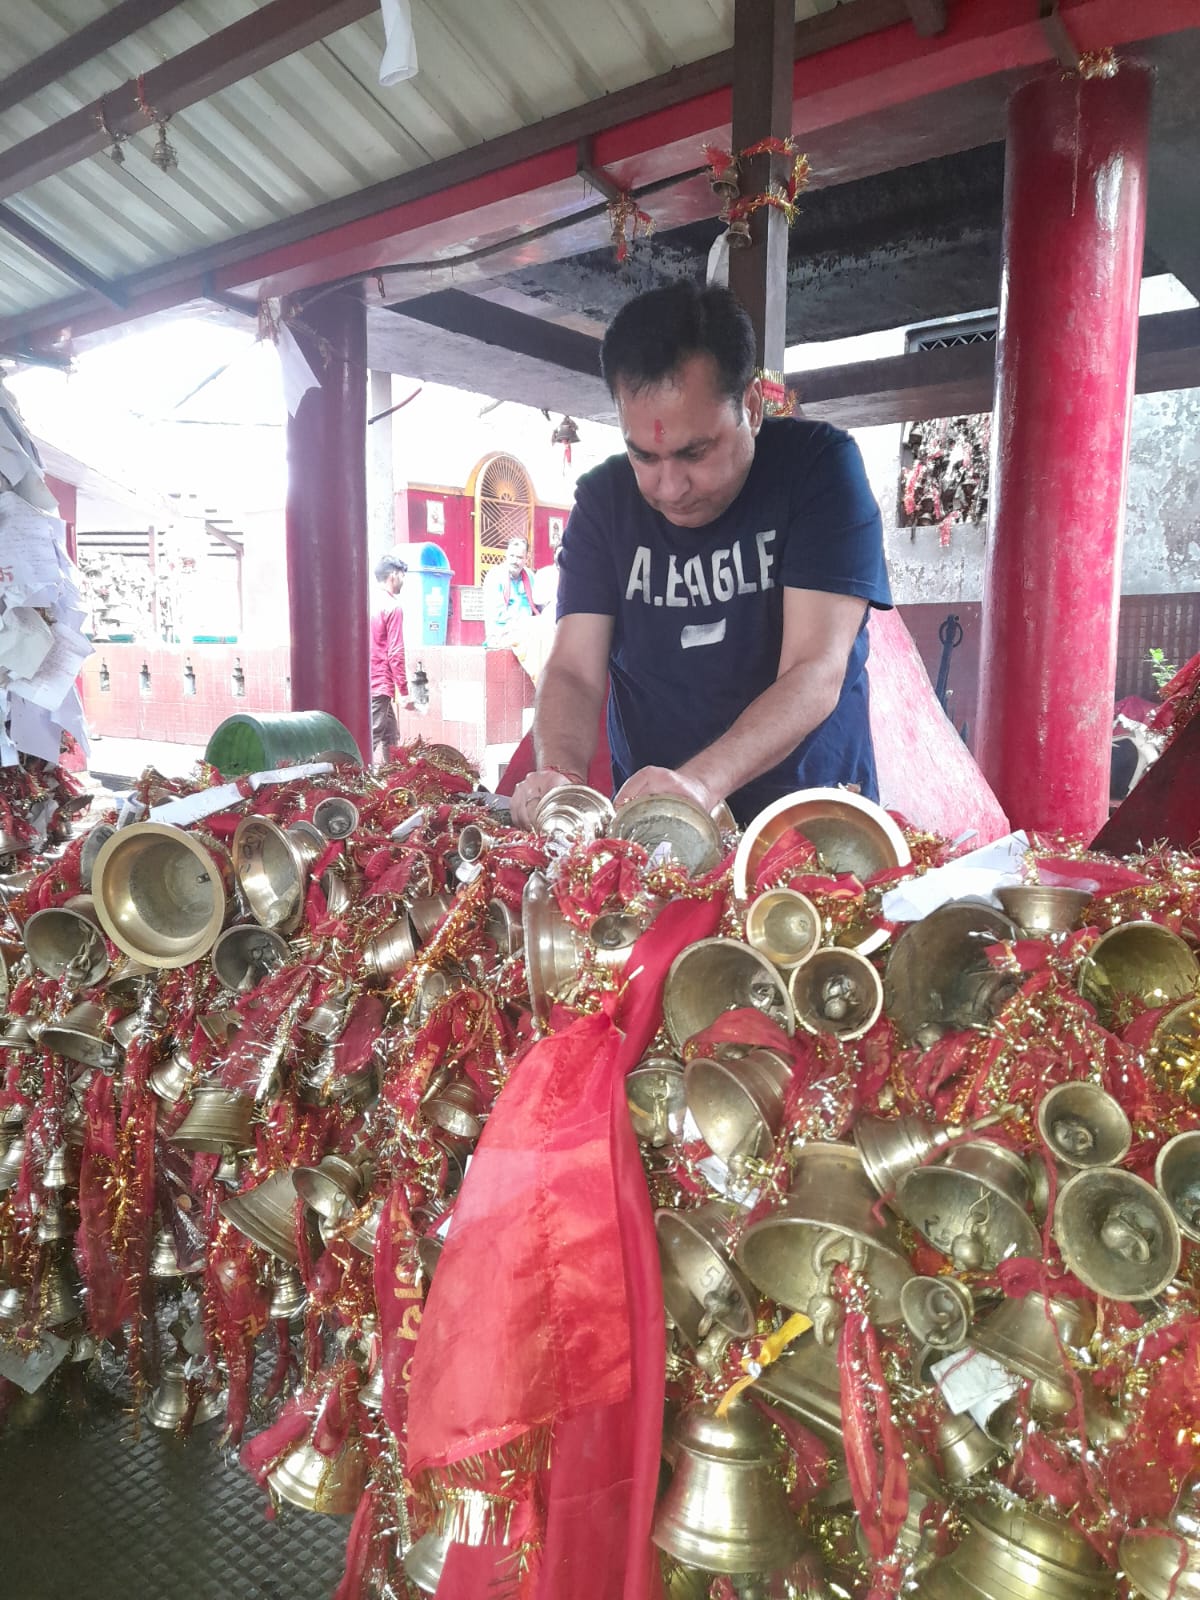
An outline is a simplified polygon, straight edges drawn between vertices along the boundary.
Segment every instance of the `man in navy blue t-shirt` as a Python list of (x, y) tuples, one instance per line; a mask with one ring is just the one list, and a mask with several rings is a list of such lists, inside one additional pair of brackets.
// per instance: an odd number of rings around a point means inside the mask
[(514, 816), (527, 823), (542, 795), (565, 781), (581, 781), (593, 754), (605, 695), (617, 805), (651, 794), (681, 794), (710, 810), (725, 798), (743, 825), (772, 800), (804, 786), (849, 784), (878, 797), (867, 704), (867, 606), (891, 606), (879, 515), (855, 442), (827, 423), (763, 418), (762, 382), (754, 376), (754, 338), (748, 315), (728, 291), (681, 282), (640, 296), (623, 307), (604, 338), (602, 362), (627, 449), (581, 477), (561, 548), (556, 639), (538, 686), (534, 733), (537, 768), (514, 792)]

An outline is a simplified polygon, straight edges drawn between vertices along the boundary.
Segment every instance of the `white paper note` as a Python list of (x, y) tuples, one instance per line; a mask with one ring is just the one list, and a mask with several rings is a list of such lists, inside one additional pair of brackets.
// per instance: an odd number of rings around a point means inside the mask
[(914, 879), (907, 880), (882, 896), (882, 909), (885, 917), (892, 922), (918, 921), (948, 901), (969, 897), (982, 898), (999, 909), (999, 901), (993, 896), (996, 888), (1021, 882), (1021, 867), (1030, 844), (1025, 832), (1015, 832)]
[(91, 642), (65, 624), (59, 624), (54, 629), (51, 649), (34, 674), (28, 677), (12, 676), (10, 689), (28, 701), (49, 711), (57, 710), (70, 693), (83, 663), (94, 650)]
[(0, 668), (7, 672), (11, 679), (30, 679), (35, 675), (52, 649), (53, 637), (51, 629), (39, 612), (30, 607), (12, 606), (0, 614)]
[(9, 733), (12, 741), (20, 752), (56, 763), (59, 759), (61, 744), (61, 731), (59, 725), (48, 710), (14, 693), (10, 697)]
[(58, 559), (56, 537), (65, 538), (65, 531), (60, 519), (34, 508), (11, 490), (0, 493), (0, 598), (8, 605), (49, 604), (59, 595), (63, 582)]

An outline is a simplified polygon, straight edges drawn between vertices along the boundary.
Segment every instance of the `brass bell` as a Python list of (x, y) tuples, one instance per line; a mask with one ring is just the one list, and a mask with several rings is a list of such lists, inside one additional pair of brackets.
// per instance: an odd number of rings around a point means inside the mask
[(905, 1324), (918, 1345), (941, 1352), (950, 1352), (960, 1349), (967, 1342), (974, 1316), (974, 1301), (970, 1289), (956, 1278), (915, 1276), (903, 1285), (900, 1292), (900, 1309)]
[(654, 864), (674, 862), (691, 878), (699, 877), (712, 870), (721, 861), (722, 851), (720, 834), (712, 816), (682, 796), (649, 795), (619, 807), (608, 831), (609, 837), (637, 843), (645, 849)]
[(23, 1134), (18, 1133), (7, 1140), (0, 1152), (0, 1193), (6, 1192), (16, 1186), (19, 1181), (25, 1154), (25, 1140)]
[(1175, 1136), (1164, 1145), (1158, 1155), (1155, 1168), (1155, 1182), (1171, 1209), (1184, 1236), (1195, 1242), (1200, 1242), (1200, 1131), (1192, 1130)]
[(117, 832), (116, 825), (107, 823), (99, 823), (91, 828), (85, 837), (79, 856), (79, 873), (81, 886), (84, 892), (90, 892), (92, 876), (96, 860), (102, 847)]
[(560, 911), (549, 885), (541, 873), (533, 872), (527, 880), (522, 896), (522, 928), (527, 987), (535, 1018), (544, 1022), (553, 1000), (562, 998), (577, 980), (583, 953), (583, 941)]
[(119, 829), (99, 851), (91, 877), (96, 910), (107, 936), (127, 954), (157, 969), (187, 966), (209, 952), (221, 930), (227, 912), (225, 883), (216, 859), (185, 830), (161, 823), (141, 822)]
[(145, 1415), (152, 1426), (164, 1431), (175, 1431), (181, 1427), (192, 1411), (192, 1426), (201, 1426), (221, 1416), (226, 1408), (224, 1396), (210, 1392), (201, 1393), (196, 1397), (193, 1411), (193, 1398), (184, 1368), (179, 1362), (169, 1362), (164, 1364), (160, 1381), (146, 1404)]
[(14, 1050), (27, 1054), (36, 1048), (36, 1041), (28, 1020), (23, 1017), (9, 1016), (0, 1028), (0, 1050)]
[(359, 810), (353, 802), (343, 797), (329, 795), (314, 808), (312, 819), (313, 826), (329, 841), (339, 841), (348, 837), (357, 830), (360, 818)]
[(273, 1320), (292, 1320), (305, 1310), (308, 1300), (306, 1288), (297, 1269), (276, 1259), (272, 1262), (270, 1279), (271, 1297), (268, 1309), (268, 1317)]
[(715, 1199), (691, 1210), (660, 1209), (655, 1216), (665, 1304), (682, 1337), (693, 1347), (702, 1346), (714, 1328), (739, 1339), (749, 1337), (755, 1326), (755, 1297), (750, 1284), (728, 1257), (732, 1233), (742, 1214), (735, 1205)]
[(484, 1118), (478, 1089), (464, 1074), (451, 1079), (423, 1102), (423, 1113), (429, 1120), (458, 1139), (476, 1140), (482, 1131)]
[(1055, 938), (1067, 934), (1077, 926), (1084, 910), (1093, 897), (1090, 891), (1061, 886), (1027, 884), (1018, 886), (999, 888), (995, 891), (1004, 912), (1016, 925), (1019, 932), (1031, 939)]
[(39, 1217), (36, 1232), (37, 1241), (42, 1244), (49, 1244), (72, 1238), (79, 1224), (72, 1212), (57, 1199), (45, 1206)]
[(221, 1202), (219, 1209), (226, 1218), (255, 1244), (290, 1266), (298, 1265), (299, 1255), (296, 1237), (295, 1211), (297, 1196), (290, 1171), (276, 1171), (254, 1186)]
[(918, 1581), (912, 1600), (961, 1600), (965, 1593), (986, 1600), (1022, 1600), (1035, 1596), (1042, 1600), (1099, 1600), (1115, 1592), (1115, 1574), (1107, 1568), (1085, 1537), (1067, 1521), (1041, 1514), (1025, 1501), (1015, 1500), (1003, 1505), (980, 1500), (963, 1506), (967, 1532), (951, 1554), (935, 1562)]
[(496, 842), (494, 837), (486, 833), (477, 824), (468, 824), (459, 832), (457, 849), (461, 862), (471, 865), (479, 861)]
[(586, 843), (609, 834), (615, 814), (611, 801), (599, 792), (583, 784), (564, 784), (545, 794), (536, 808), (532, 821), (533, 831), (545, 837), (561, 839), (570, 844)]
[(770, 1299), (812, 1318), (816, 1340), (830, 1343), (837, 1333), (841, 1315), (832, 1294), (832, 1274), (839, 1263), (848, 1262), (864, 1274), (871, 1287), (870, 1314), (873, 1321), (885, 1327), (901, 1320), (900, 1291), (912, 1274), (892, 1221), (880, 1215), (876, 1196), (853, 1145), (810, 1141), (798, 1151), (788, 1198), (776, 1211), (747, 1227), (734, 1256), (753, 1283)]
[(651, 1532), (654, 1543), (678, 1561), (713, 1572), (740, 1574), (772, 1572), (790, 1566), (803, 1551), (798, 1523), (787, 1502), (780, 1472), (783, 1460), (767, 1425), (747, 1403), (735, 1400), (723, 1418), (704, 1407), (692, 1407), (681, 1416), (674, 1430), (676, 1461), (669, 1486), (658, 1507)]
[(625, 1079), (626, 1098), (635, 1133), (639, 1141), (655, 1150), (678, 1143), (682, 1135), (687, 1106), (685, 1096), (683, 1067), (671, 1057), (647, 1057)]
[(148, 1275), (153, 1279), (163, 1281), (193, 1276), (204, 1270), (204, 1260), (186, 1261), (180, 1257), (175, 1236), (169, 1228), (163, 1227), (156, 1233), (151, 1252)]
[(1044, 1095), (1038, 1107), (1037, 1124), (1039, 1132), (1057, 1164), (1062, 1168), (1083, 1169), (1115, 1165), (1125, 1157), (1132, 1140), (1132, 1129), (1128, 1118), (1118, 1102), (1098, 1085), (1088, 1082), (1067, 1082), (1055, 1086)]
[(746, 913), (745, 928), (748, 942), (779, 968), (788, 970), (808, 960), (820, 946), (822, 930), (821, 918), (811, 900), (800, 892), (787, 888), (766, 890), (752, 902)]
[(110, 969), (101, 987), (118, 1001), (135, 1003), (140, 1000), (147, 980), (154, 976), (155, 969), (143, 962), (123, 954)]
[(610, 912), (595, 918), (589, 925), (587, 938), (590, 948), (589, 955), (594, 965), (611, 978), (618, 978), (624, 973), (637, 941), (648, 925), (646, 919), (627, 912)]
[(73, 909), (65, 905), (35, 912), (25, 923), (23, 933), (26, 950), (35, 967), (44, 974), (55, 979), (66, 979), (76, 987), (91, 987), (103, 978), (109, 967), (109, 959), (90, 897), (79, 896)]
[(323, 836), (296, 823), (286, 830), (261, 815), (242, 818), (234, 833), (232, 851), (234, 870), (252, 916), (259, 924), (285, 935), (295, 931), (302, 919), (310, 869), (328, 845)]
[(77, 1320), (81, 1313), (82, 1305), (78, 1288), (78, 1281), (69, 1257), (69, 1248), (58, 1244), (47, 1245), (48, 1265), (42, 1275), (40, 1289), (40, 1320), (43, 1327), (50, 1329), (60, 1328)]
[(734, 860), (734, 888), (737, 898), (744, 901), (753, 894), (764, 858), (775, 844), (793, 828), (810, 842), (816, 851), (818, 871), (832, 875), (852, 874), (862, 882), (884, 871), (908, 865), (912, 857), (900, 828), (882, 807), (846, 789), (813, 788), (782, 797), (755, 816), (743, 835)]
[(752, 243), (752, 238), (749, 218), (742, 216), (727, 218), (726, 225), (726, 231), (724, 236), (730, 249), (741, 249), (748, 248)]
[(186, 1052), (178, 1047), (170, 1056), (156, 1064), (149, 1074), (147, 1080), (149, 1087), (156, 1096), (170, 1104), (176, 1104), (188, 1090), (192, 1080), (194, 1068)]
[(419, 946), (429, 942), (454, 904), (453, 896), (446, 893), (420, 895), (414, 899), (409, 907), (409, 913), (416, 941)]
[(1159, 1008), (1193, 995), (1200, 983), (1200, 964), (1190, 946), (1178, 935), (1153, 922), (1132, 922), (1117, 926), (1104, 933), (1091, 948), (1078, 969), (1078, 991), (1095, 1006), (1102, 1023), (1111, 1024), (1122, 1004), (1132, 999), (1149, 1008)]
[(731, 1060), (697, 1057), (688, 1063), (683, 1077), (688, 1107), (705, 1141), (714, 1154), (729, 1164), (769, 1156), (782, 1124), (787, 1095), (794, 1074), (791, 1064), (778, 1052), (759, 1048)]
[(197, 1015), (197, 1023), (208, 1038), (217, 1045), (228, 1045), (240, 1030), (239, 1019), (236, 1012), (226, 1009), (213, 1010)]
[(509, 958), (521, 949), (523, 936), (519, 917), (500, 899), (492, 899), (485, 909), (483, 929), (485, 936), (494, 944), (500, 961)]
[(1179, 1226), (1169, 1204), (1157, 1190), (1143, 1180), (1120, 1168), (1102, 1168), (1078, 1173), (1058, 1193), (1054, 1219), (1054, 1234), (1068, 1269), (1097, 1294), (1120, 1300), (1143, 1300), (1159, 1294), (1175, 1276), (1180, 1266), (1182, 1244)]
[(1156, 1025), (1147, 1054), (1148, 1063), (1158, 1084), (1169, 1092), (1186, 1098), (1191, 1104), (1200, 1104), (1200, 995), (1196, 995), (1170, 1010)]
[(26, 1321), (26, 1290), (22, 1287), (11, 1284), (0, 1284), (0, 1328), (17, 1329)]
[(47, 1156), (43, 1170), (42, 1179), (42, 1186), (49, 1191), (59, 1191), (77, 1186), (79, 1177), (79, 1160), (75, 1150), (69, 1143), (63, 1143), (56, 1146)]
[(424, 1594), (435, 1595), (439, 1585), (452, 1540), (431, 1531), (419, 1538), (404, 1555), (403, 1566), (405, 1577)]
[(165, 1026), (168, 1019), (165, 1008), (153, 1001), (118, 1018), (110, 1028), (111, 1041), (124, 1052), (135, 1040)]
[(375, 1199), (367, 1206), (353, 1226), (340, 1236), (354, 1248), (367, 1255), (374, 1255), (383, 1211), (383, 1200)]
[(267, 1484), (276, 1495), (301, 1509), (316, 1513), (342, 1515), (355, 1512), (366, 1483), (369, 1461), (365, 1445), (358, 1433), (351, 1433), (341, 1448), (332, 1456), (322, 1455), (309, 1440), (297, 1445), (268, 1473)]
[(763, 1368), (756, 1386), (764, 1396), (801, 1420), (835, 1454), (840, 1455), (844, 1441), (840, 1371), (836, 1346), (806, 1336), (795, 1342), (776, 1360)]
[(939, 1427), (937, 1436), (939, 1453), (946, 1481), (952, 1486), (959, 1487), (995, 1465), (1003, 1453), (1002, 1448), (981, 1429), (969, 1414), (948, 1417)]
[(323, 1001), (316, 1005), (300, 1023), (301, 1029), (315, 1034), (320, 1038), (328, 1042), (337, 1040), (345, 1028), (353, 998), (353, 990), (348, 985), (329, 993)]
[(976, 1140), (955, 1145), (943, 1160), (911, 1172), (901, 1181), (892, 1204), (931, 1244), (949, 1256), (959, 1270), (993, 1270), (1010, 1255), (1041, 1257), (1041, 1239), (1027, 1209), (1030, 1187), (1028, 1169), (1016, 1153), (992, 1141)]
[(254, 988), (270, 973), (287, 963), (290, 953), (287, 943), (280, 935), (257, 924), (242, 924), (228, 929), (220, 935), (213, 947), (211, 959), (214, 973), (223, 987), (235, 992), (244, 992)]
[(368, 941), (363, 952), (363, 964), (368, 977), (383, 979), (401, 971), (415, 958), (416, 945), (410, 920), (407, 914), (402, 914), (399, 918), (387, 924)]
[(904, 1177), (927, 1162), (937, 1151), (947, 1148), (962, 1137), (978, 1132), (1005, 1119), (1015, 1108), (1007, 1106), (963, 1126), (938, 1125), (915, 1114), (903, 1114), (894, 1118), (867, 1116), (856, 1120), (853, 1136), (869, 1178), (882, 1197), (890, 1198)]
[(216, 1085), (200, 1084), (193, 1089), (192, 1104), (184, 1120), (170, 1137), (171, 1142), (194, 1151), (221, 1154), (228, 1148), (241, 1149), (249, 1147), (253, 1142), (252, 1129), (254, 1113), (254, 1102), (252, 1096), (227, 1090)]
[(884, 975), (884, 1005), (905, 1040), (916, 1041), (931, 1031), (986, 1026), (1017, 987), (1018, 975), (992, 969), (985, 952), (989, 946), (1016, 940), (1017, 928), (1009, 918), (981, 901), (965, 900), (945, 903), (918, 922), (910, 924), (894, 943)]
[(414, 988), (412, 1001), (407, 1020), (410, 1027), (415, 1028), (421, 1026), (440, 1002), (449, 994), (464, 987), (461, 975), (443, 968), (437, 968), (424, 973)]
[(1194, 1477), (1185, 1482), (1165, 1525), (1140, 1528), (1125, 1534), (1119, 1547), (1118, 1560), (1133, 1592), (1147, 1600), (1197, 1600), (1200, 1595), (1200, 1486)]
[(112, 1040), (105, 1024), (105, 1013), (101, 1006), (93, 1002), (84, 1002), (72, 1008), (61, 1021), (49, 1023), (42, 1030), (40, 1044), (54, 1053), (107, 1073), (112, 1073), (122, 1060), (122, 1050)]
[(329, 867), (320, 875), (319, 885), (326, 902), (326, 915), (331, 918), (343, 918), (348, 914), (358, 898), (361, 882), (357, 874), (352, 874)]
[(1083, 1300), (1034, 1292), (1018, 1299), (1007, 1299), (979, 1321), (972, 1335), (972, 1344), (1011, 1371), (1032, 1382), (1067, 1389), (1067, 1410), (1073, 1404), (1065, 1349), (1086, 1347), (1096, 1324), (1090, 1305)]
[(789, 991), (797, 1022), (810, 1032), (829, 1034), (845, 1040), (858, 1039), (873, 1027), (883, 1009), (883, 987), (877, 971), (865, 957), (854, 950), (832, 947), (821, 949), (791, 971)]
[(224, 1147), (220, 1153), (220, 1159), (213, 1175), (213, 1185), (220, 1184), (231, 1189), (236, 1189), (241, 1184), (243, 1165), (242, 1158), (239, 1152), (231, 1147)]
[(355, 1208), (362, 1186), (362, 1173), (354, 1163), (342, 1156), (330, 1154), (324, 1156), (317, 1167), (300, 1167), (293, 1170), (291, 1176), (295, 1191), (307, 1205), (325, 1219), (336, 1222), (349, 1215)]
[(792, 1034), (796, 1022), (783, 978), (766, 957), (737, 939), (707, 938), (691, 945), (677, 956), (670, 967), (663, 989), (663, 1021), (672, 1042), (679, 1051), (690, 1038), (708, 1028), (726, 1011), (745, 1007), (759, 1010)]

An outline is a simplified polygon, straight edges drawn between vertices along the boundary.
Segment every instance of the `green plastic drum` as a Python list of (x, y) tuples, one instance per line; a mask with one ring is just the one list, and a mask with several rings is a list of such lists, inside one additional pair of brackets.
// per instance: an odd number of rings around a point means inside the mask
[(247, 714), (236, 714), (224, 720), (210, 737), (203, 759), (225, 777), (235, 777), (255, 772), (271, 771), (306, 762), (328, 753), (348, 755), (361, 765), (362, 755), (352, 734), (340, 720), (328, 713), (314, 710), (275, 713), (258, 717)]

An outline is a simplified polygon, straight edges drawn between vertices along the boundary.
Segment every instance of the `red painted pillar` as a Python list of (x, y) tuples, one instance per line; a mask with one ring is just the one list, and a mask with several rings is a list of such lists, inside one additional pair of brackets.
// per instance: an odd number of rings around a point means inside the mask
[(1143, 244), (1151, 75), (1138, 65), (1123, 64), (1115, 78), (1087, 80), (1054, 72), (1022, 87), (1010, 102), (1007, 135), (1002, 278), (993, 425), (992, 502), (985, 582), (977, 752), (980, 765), (1014, 825), (1092, 836), (1107, 817), (1110, 733), (1113, 711), (1126, 482)]
[(352, 731), (366, 760), (370, 760), (369, 647), (369, 593), (365, 450), (367, 371), (365, 308), (360, 291), (345, 289), (292, 303), (290, 326), (321, 386), (306, 392), (288, 426), (287, 565), (291, 636), (291, 704), (297, 710), (319, 709), (336, 715)]

